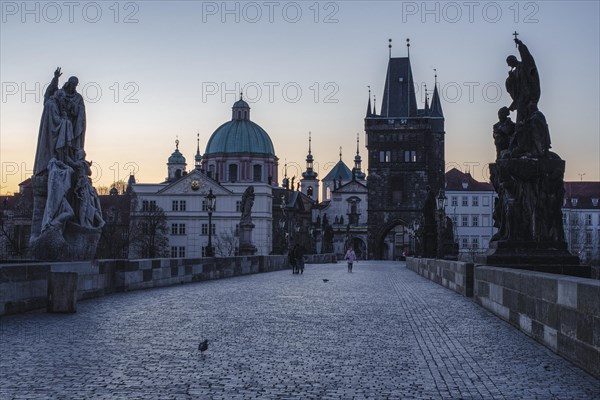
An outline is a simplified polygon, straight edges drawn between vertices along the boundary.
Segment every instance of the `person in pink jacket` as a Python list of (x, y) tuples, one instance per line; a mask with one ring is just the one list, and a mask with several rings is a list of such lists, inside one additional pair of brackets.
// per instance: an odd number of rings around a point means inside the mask
[(347, 251), (345, 255), (345, 259), (347, 260), (348, 266), (348, 272), (352, 272), (352, 269), (354, 261), (356, 261), (357, 258), (352, 246), (350, 246)]

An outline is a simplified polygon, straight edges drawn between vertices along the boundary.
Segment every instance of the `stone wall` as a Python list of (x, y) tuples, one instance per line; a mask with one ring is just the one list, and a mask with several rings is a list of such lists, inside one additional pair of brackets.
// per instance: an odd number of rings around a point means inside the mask
[(426, 278), (467, 297), (473, 297), (473, 273), (474, 267), (473, 263), (433, 259), (427, 258), (419, 258), (407, 257), (406, 262), (408, 268)]
[(593, 375), (600, 378), (600, 281), (591, 279), (500, 267), (478, 266), (475, 270), (475, 301), (482, 306)]
[[(258, 273), (289, 269), (287, 256), (280, 255), (254, 256), (241, 257), (193, 259), (182, 258), (172, 259), (122, 260), (99, 260), (84, 262), (61, 262), (6, 264), (0, 265), (0, 315), (14, 314), (47, 307), (48, 283), (48, 273), (53, 272), (76, 272), (78, 276), (78, 287), (77, 296), (79, 300), (102, 296), (109, 293), (158, 287)], [(306, 255), (305, 259), (307, 263), (335, 263), (335, 254), (326, 254), (322, 255)]]

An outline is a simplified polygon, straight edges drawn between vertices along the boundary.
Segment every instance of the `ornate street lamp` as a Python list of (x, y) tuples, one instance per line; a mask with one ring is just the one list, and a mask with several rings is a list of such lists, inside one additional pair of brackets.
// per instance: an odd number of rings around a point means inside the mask
[(216, 197), (213, 193), (211, 188), (208, 195), (204, 198), (207, 200), (208, 222), (208, 243), (206, 251), (206, 257), (214, 257), (214, 250), (212, 244), (212, 214), (215, 210), (216, 202)]
[(443, 228), (444, 212), (447, 198), (443, 189), (440, 189), (437, 198), (438, 219), (437, 240), (437, 255), (440, 259), (444, 257), (443, 234)]

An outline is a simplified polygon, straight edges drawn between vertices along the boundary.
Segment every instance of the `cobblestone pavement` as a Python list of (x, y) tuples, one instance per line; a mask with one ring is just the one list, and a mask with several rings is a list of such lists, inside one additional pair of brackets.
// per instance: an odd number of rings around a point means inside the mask
[[(388, 399), (600, 399), (600, 382), (470, 301), (409, 271), (401, 262), (359, 262), (349, 274), (345, 265), (307, 265), (304, 276), (282, 271), (159, 289), (118, 294), (79, 303), (77, 314), (60, 315), (37, 312), (0, 318), (0, 399), (205, 399)], [(201, 355), (196, 348), (203, 337), (210, 340), (208, 352)]]

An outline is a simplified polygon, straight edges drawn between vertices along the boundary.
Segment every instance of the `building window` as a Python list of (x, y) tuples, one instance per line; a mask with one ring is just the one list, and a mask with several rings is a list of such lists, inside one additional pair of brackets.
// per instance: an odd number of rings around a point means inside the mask
[(172, 203), (172, 211), (186, 211), (186, 201), (184, 200), (173, 200)]
[(417, 162), (417, 158), (416, 151), (411, 151), (411, 162)]
[(464, 207), (468, 207), (468, 197), (466, 196), (462, 196), (462, 206)]
[(572, 198), (571, 201), (572, 206), (575, 207), (577, 206), (578, 200), (577, 198)]
[(462, 238), (462, 246), (460, 247), (464, 248), (468, 248), (468, 238)]
[(479, 220), (478, 216), (472, 216), (472, 226), (475, 227), (479, 226)]
[(481, 226), (487, 227), (490, 226), (489, 215), (483, 215), (482, 218), (482, 222)]
[(562, 215), (562, 218), (563, 226), (566, 226), (567, 224), (567, 216), (564, 212)]
[(461, 225), (464, 226), (468, 226), (468, 216), (462, 216), (462, 221)]
[(573, 226), (579, 226), (579, 219), (577, 215), (575, 214), (571, 214), (569, 220), (570, 218), (570, 224)]
[(182, 246), (179, 247), (178, 257), (182, 258), (186, 257), (186, 248)]
[(479, 247), (479, 238), (472, 238), (472, 248), (474, 249), (478, 249)]
[(592, 205), (593, 207), (597, 207), (599, 202), (599, 199), (597, 198), (592, 198)]
[(385, 153), (384, 151), (380, 151), (379, 160), (381, 163), (385, 162)]
[(238, 237), (239, 235), (239, 224), (236, 224), (234, 234), (234, 236)]
[(487, 207), (488, 206), (490, 205), (489, 196), (483, 196), (482, 199), (482, 205)]
[(592, 232), (590, 231), (586, 231), (585, 234), (585, 244), (587, 245), (591, 245), (592, 243)]
[(142, 202), (142, 211), (152, 211), (156, 210), (156, 201), (152, 200), (151, 201), (145, 200), (143, 201)]
[(232, 182), (236, 182), (238, 179), (238, 165), (236, 164), (230, 164), (228, 168), (229, 176), (229, 181)]
[(472, 206), (476, 207), (479, 206), (479, 197), (477, 196), (473, 196), (472, 199)]
[(458, 217), (455, 215), (454, 214), (451, 218), (453, 223), (453, 227), (454, 226), (456, 227), (458, 224)]
[(451, 199), (451, 206), (455, 207), (458, 206), (458, 201), (457, 196), (452, 196)]
[(387, 163), (391, 162), (391, 151), (385, 151), (385, 161), (383, 161)]
[(177, 246), (171, 246), (171, 258), (177, 258), (178, 248)]
[(254, 182), (258, 182), (262, 181), (262, 166), (260, 165), (254, 165), (253, 168), (253, 180)]
[(171, 225), (171, 234), (174, 235), (185, 235), (186, 233), (186, 225), (184, 224), (179, 224), (175, 223)]
[[(208, 224), (202, 224), (201, 227), (201, 235), (206, 236), (208, 235)], [(211, 224), (212, 230), (212, 235), (215, 235), (216, 233), (216, 226), (213, 222), (213, 224)]]
[[(236, 201), (236, 212), (241, 212), (241, 201)], [(202, 209), (205, 211), (207, 210)]]
[(585, 225), (587, 226), (591, 226), (592, 224), (592, 214), (586, 214), (585, 217)]

